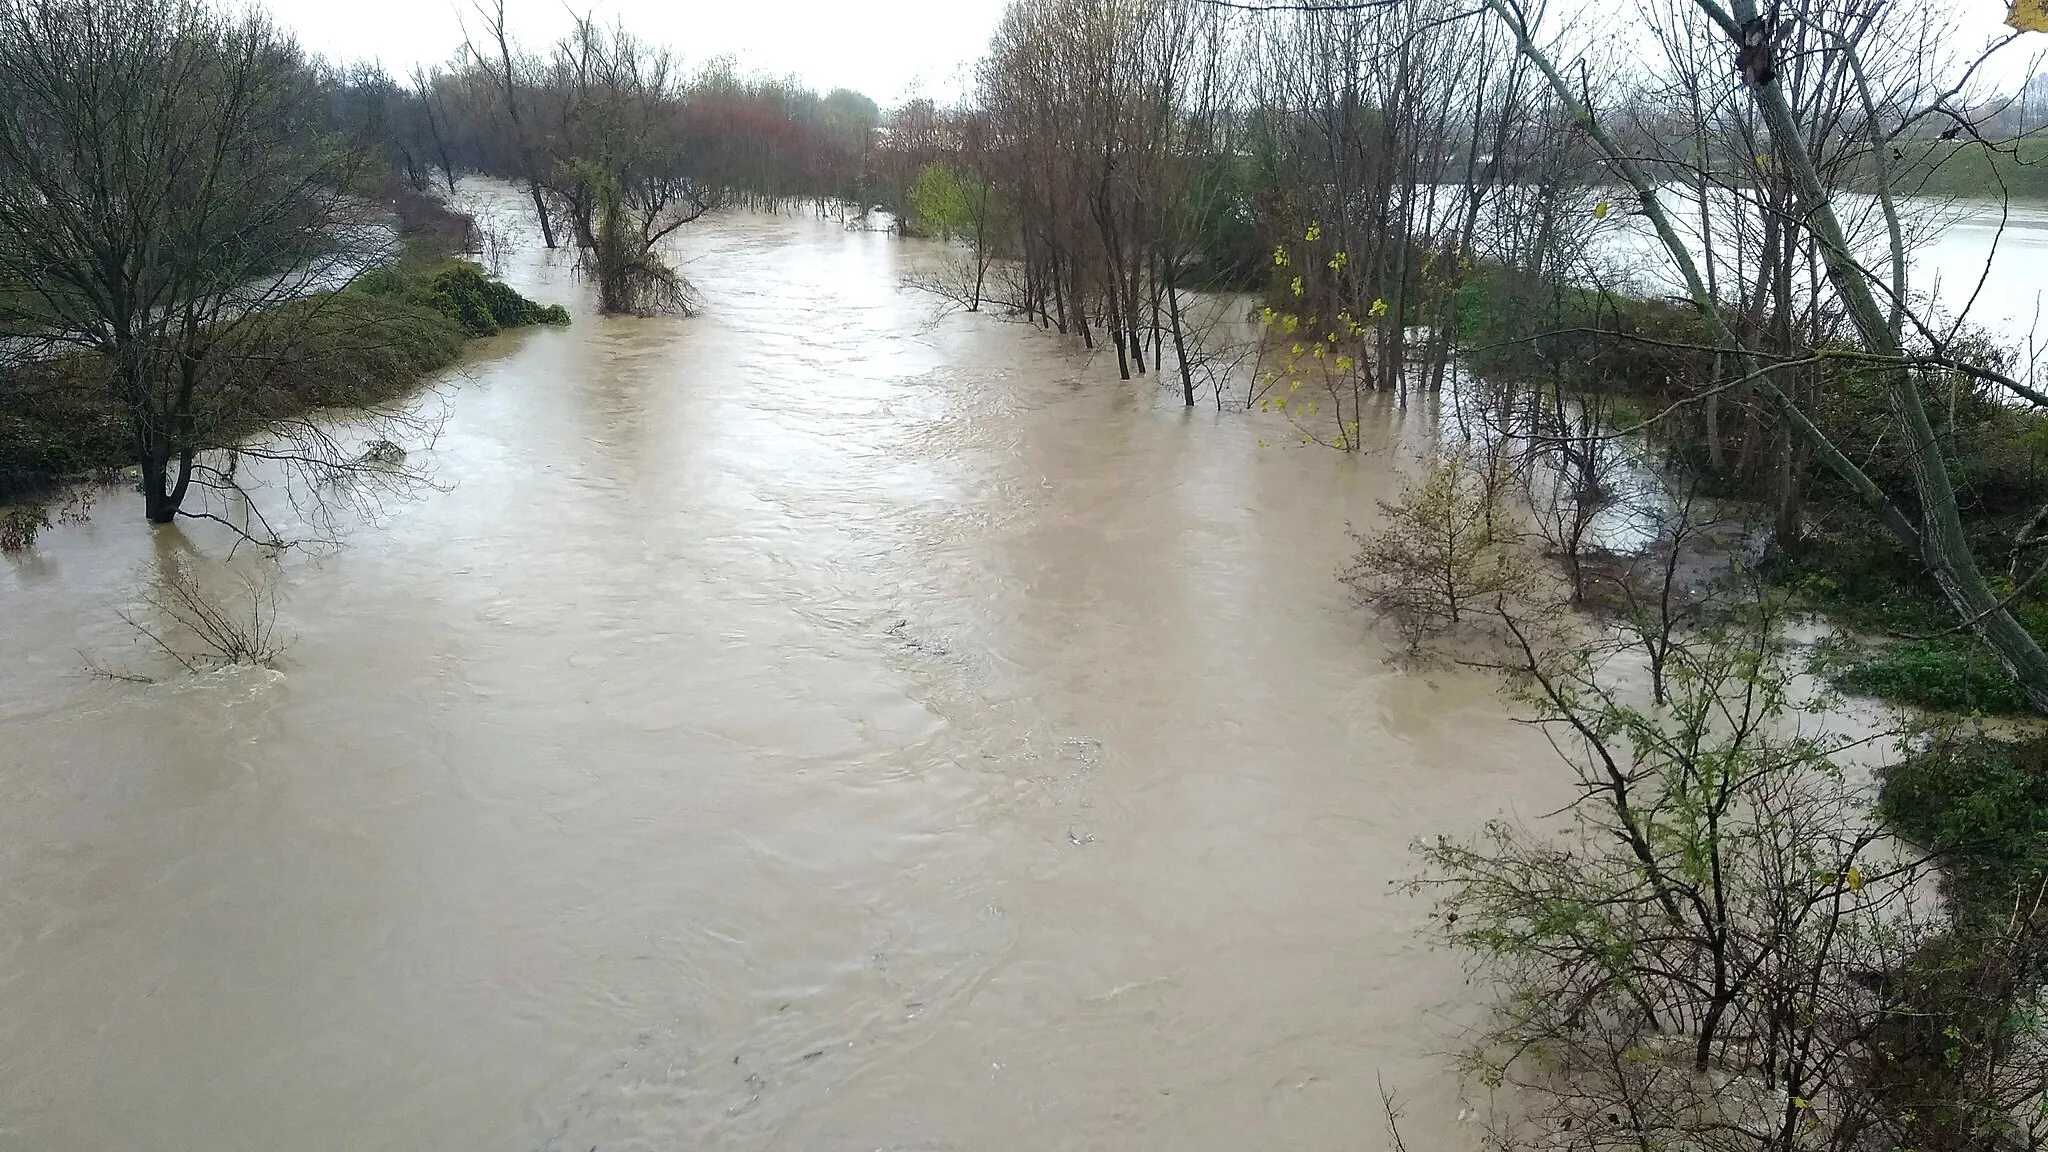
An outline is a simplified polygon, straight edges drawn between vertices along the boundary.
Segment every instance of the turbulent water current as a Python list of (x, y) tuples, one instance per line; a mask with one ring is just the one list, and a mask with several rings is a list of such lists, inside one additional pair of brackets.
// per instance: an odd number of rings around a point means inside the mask
[(151, 532), (122, 490), (0, 571), (0, 1147), (29, 1150), (781, 1150), (1352, 1149), (1384, 1146), (1381, 1083), (1404, 1100), (1409, 1147), (1470, 1148), (1480, 1137), (1448, 1059), (1482, 999), (1453, 957), (1429, 946), (1426, 902), (1402, 891), (1416, 837), (1469, 832), (1497, 812), (1548, 808), (1563, 781), (1541, 735), (1513, 723), (1485, 674), (1402, 669), (1333, 575), (1431, 420), (1422, 407), (1369, 412), (1362, 455), (1299, 445), (1280, 417), (1196, 408), (1055, 336), (981, 315), (943, 315), (902, 280), (943, 257), (939, 248), (810, 217), (728, 214), (692, 225), (676, 251), (706, 304), (692, 319), (600, 319), (565, 257), (515, 246), (504, 273), (527, 294), (571, 305), (575, 324), (494, 337), (443, 383), (439, 437), (404, 446), (434, 482), (277, 564), (278, 666), (120, 682), (85, 669), (160, 668), (129, 625), (166, 571), (228, 556), (233, 538), (206, 522)]

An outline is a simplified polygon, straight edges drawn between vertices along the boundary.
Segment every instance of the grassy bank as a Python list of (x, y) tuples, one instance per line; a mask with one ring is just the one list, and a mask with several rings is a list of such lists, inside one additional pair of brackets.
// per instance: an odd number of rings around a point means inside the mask
[(1909, 164), (1901, 176), (1901, 186), (1915, 195), (1995, 200), (2010, 195), (2014, 200), (2037, 203), (2048, 201), (2048, 142), (2031, 136), (1996, 149), (1965, 140), (1920, 142), (1907, 153)]
[[(1920, 943), (1877, 980), (1886, 1009), (1873, 1033), (1866, 1073), (1887, 1108), (1922, 1136), (1919, 1147), (2019, 1147), (2009, 1138), (2016, 1116), (2039, 1108), (2039, 1070), (2016, 1058), (2039, 1036), (2038, 995), (2048, 958), (2048, 933), (2036, 911), (2048, 873), (2048, 737), (2006, 741), (1981, 735), (1943, 739), (1893, 768), (1883, 784), (1878, 811), (1895, 833), (1936, 855), (1949, 914), (1943, 931)], [(1954, 1102), (1975, 1100), (1978, 1107), (1956, 1110)]]
[[(199, 417), (208, 446), (228, 446), (255, 434), (270, 422), (318, 408), (370, 406), (403, 394), (459, 359), (465, 339), (530, 324), (568, 322), (564, 309), (533, 303), (467, 262), (417, 254), (388, 269), (372, 271), (343, 291), (308, 297), (235, 322), (245, 327), (232, 337), (239, 354), (213, 391), (221, 398)], [(99, 355), (82, 353), (0, 374), (0, 502), (31, 503), (66, 479), (117, 470), (133, 462), (134, 442), (127, 415), (111, 393), (108, 366)]]

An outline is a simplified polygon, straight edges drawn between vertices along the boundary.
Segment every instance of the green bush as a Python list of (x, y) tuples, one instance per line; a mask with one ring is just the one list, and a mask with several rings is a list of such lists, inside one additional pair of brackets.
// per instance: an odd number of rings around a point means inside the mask
[(543, 305), (526, 298), (502, 282), (490, 278), (481, 267), (466, 261), (450, 260), (423, 268), (398, 267), (370, 273), (360, 280), (355, 289), (364, 295), (398, 299), (435, 310), (459, 324), (467, 336), (489, 336), (505, 329), (537, 324), (567, 324), (571, 318), (560, 305)]
[[(1765, 579), (1851, 629), (1873, 633), (1935, 634), (1955, 626), (1956, 615), (1924, 567), (1879, 526), (1860, 520), (1853, 521), (1858, 531), (1836, 530), (1772, 551), (1760, 569)], [(1850, 517), (1845, 513), (1835, 516), (1826, 527), (1841, 529)]]
[(84, 387), (72, 387), (69, 378), (41, 365), (11, 378), (0, 378), (0, 504), (31, 495), (48, 485), (52, 479), (124, 463), (134, 437), (124, 417), (107, 402), (102, 381), (87, 381)]
[[(261, 329), (250, 337), (250, 345), (260, 353), (251, 360), (262, 379), (249, 381), (247, 388), (265, 392), (259, 414), (263, 419), (287, 416), (311, 407), (349, 407), (377, 403), (410, 390), (424, 377), (457, 362), (466, 336), (460, 323), (431, 306), (346, 292), (334, 296), (291, 303), (255, 319)], [(245, 435), (256, 428), (238, 430)]]
[[(1838, 510), (1830, 532), (1773, 554), (1762, 567), (1764, 578), (1837, 623), (1855, 631), (1885, 637), (1904, 635), (1930, 638), (1889, 642), (1860, 653), (1833, 677), (1837, 688), (1893, 702), (1959, 714), (2018, 715), (2033, 711), (2017, 683), (1989, 650), (1968, 634), (1956, 632), (1957, 614), (1923, 567), (1878, 526)], [(2048, 605), (2022, 599), (2012, 607), (2017, 619), (2038, 638), (2048, 643)], [(2007, 595), (2012, 588), (1994, 581), (1995, 590)], [(1849, 523), (1862, 530), (1844, 530)]]

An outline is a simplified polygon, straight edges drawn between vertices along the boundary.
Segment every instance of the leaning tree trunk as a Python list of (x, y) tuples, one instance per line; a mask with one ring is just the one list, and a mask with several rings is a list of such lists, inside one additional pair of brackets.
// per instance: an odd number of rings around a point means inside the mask
[(1182, 313), (1177, 291), (1177, 260), (1170, 258), (1163, 261), (1165, 290), (1172, 339), (1181, 378), (1184, 402), (1184, 406), (1191, 408), (1195, 403), (1195, 391), (1185, 343)]
[[(2008, 668), (2037, 712), (2048, 714), (2048, 655), (1996, 596), (1978, 568), (1965, 538), (1952, 481), (1912, 373), (1901, 365), (1884, 373), (1881, 381), (1907, 447), (1920, 508), (1916, 524), (1793, 403), (1736, 337), (1716, 298), (1708, 292), (1695, 261), (1664, 210), (1657, 185), (1594, 117), (1577, 91), (1536, 43), (1514, 0), (1485, 0), (1486, 5), (1516, 36), (1517, 50), (1537, 68), (1558, 100), (1586, 130), (1612, 169), (1632, 187), (1665, 249), (1684, 276), (1689, 295), (1720, 343), (1735, 350), (1738, 368), (1794, 432), (1925, 565), (1955, 610)], [(1901, 349), (1849, 248), (1813, 164), (1806, 141), (1780, 85), (1773, 80), (1756, 86), (1756, 100), (1785, 159), (1815, 238), (1820, 242), (1828, 272), (1869, 352), (1898, 358)], [(1694, 1), (1731, 34), (1757, 16), (1754, 0), (1732, 0), (1733, 20), (1711, 0)]]
[[(2048, 714), (2048, 655), (2012, 614), (1983, 575), (1967, 542), (1953, 482), (1913, 371), (1903, 366), (1904, 349), (1848, 244), (1781, 83), (1769, 77), (1755, 87), (1757, 103), (1788, 164), (1794, 186), (1819, 245), (1829, 280), (1842, 300), (1861, 341), (1870, 352), (1902, 364), (1882, 371), (1881, 383), (1908, 448), (1906, 454), (1920, 508), (1919, 554), (1955, 609), (2016, 678), (2036, 711)], [(1757, 19), (1755, 0), (1733, 0), (1733, 16), (1743, 24)]]

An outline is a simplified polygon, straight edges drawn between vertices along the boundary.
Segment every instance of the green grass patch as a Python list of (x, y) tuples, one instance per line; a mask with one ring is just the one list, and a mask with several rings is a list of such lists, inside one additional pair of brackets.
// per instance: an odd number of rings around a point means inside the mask
[(1901, 642), (1854, 661), (1832, 679), (1835, 686), (1847, 692), (1938, 711), (1958, 714), (2015, 715), (2031, 713), (2031, 707), (2019, 685), (1987, 649), (1968, 637)]
[[(1834, 662), (1833, 684), (1844, 691), (1900, 704), (1963, 715), (2027, 715), (2034, 711), (2020, 687), (1989, 649), (1967, 632), (1957, 632), (1957, 615), (1924, 568), (1887, 535), (1855, 514), (1837, 510), (1836, 530), (1771, 555), (1761, 570), (1766, 580), (1833, 622), (1862, 636), (1844, 643)], [(2035, 638), (2048, 645), (2048, 604), (2024, 596), (2013, 605), (2014, 614)], [(1994, 590), (2009, 595), (2010, 586), (1994, 578)]]
[(1904, 837), (1940, 854), (1947, 882), (1960, 917), (2009, 915), (2016, 895), (2037, 889), (2048, 875), (2048, 735), (2017, 741), (1980, 737), (1943, 742), (1902, 762), (1886, 777), (1880, 797), (1880, 815)]
[[(1855, 531), (1828, 532), (1776, 551), (1765, 561), (1761, 573), (1766, 580), (1850, 629), (1880, 635), (1931, 635), (1955, 626), (1955, 615), (1924, 568), (1891, 538), (1873, 526), (1867, 532), (1859, 519)], [(1838, 522), (1851, 515), (1845, 511)]]

